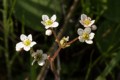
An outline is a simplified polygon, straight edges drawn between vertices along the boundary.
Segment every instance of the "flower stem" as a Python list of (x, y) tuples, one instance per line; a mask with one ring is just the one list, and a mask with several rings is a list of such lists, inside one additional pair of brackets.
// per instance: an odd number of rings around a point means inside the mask
[(59, 47), (61, 46), (60, 43), (59, 39), (58, 39), (56, 34), (54, 30), (52, 29), (51, 29), (55, 38), (55, 41), (58, 43)]
[(51, 57), (52, 61), (54, 61), (54, 60), (57, 56), (61, 49), (61, 48), (60, 46), (54, 54), (52, 58)]
[[(73, 3), (70, 8), (67, 15), (66, 15), (63, 26), (62, 27), (60, 30), (60, 31), (57, 36), (58, 39), (62, 39), (61, 38), (65, 32), (68, 26), (66, 25), (68, 24), (70, 19), (74, 13), (76, 8), (78, 5), (77, 5), (79, 2), (79, 0), (74, 0)], [(47, 68), (48, 70), (49, 62), (46, 62), (45, 66), (43, 67), (37, 78), (37, 80), (42, 80), (43, 77), (45, 77), (45, 75), (47, 71), (46, 72)], [(56, 47), (56, 43), (53, 43), (53, 44), (49, 51), (47, 51), (51, 53), (54, 49)]]
[(54, 61), (51, 61), (50, 63), (51, 69), (54, 74), (55, 78), (55, 80), (59, 80), (59, 76), (56, 70), (54, 63)]
[(69, 45), (73, 43), (78, 40), (78, 37), (75, 38), (67, 43), (67, 45)]

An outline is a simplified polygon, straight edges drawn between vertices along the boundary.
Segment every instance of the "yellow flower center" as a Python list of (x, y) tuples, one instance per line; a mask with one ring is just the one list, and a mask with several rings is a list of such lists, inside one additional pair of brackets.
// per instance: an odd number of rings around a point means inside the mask
[(88, 19), (86, 19), (86, 21), (85, 19), (83, 23), (86, 25), (88, 25), (92, 22)]
[(52, 20), (48, 20), (44, 23), (47, 25), (52, 25), (53, 23), (53, 21)]
[(31, 43), (32, 42), (28, 39), (23, 42), (25, 44), (23, 45), (29, 46)]
[(87, 33), (83, 33), (82, 37), (84, 40), (88, 40), (89, 38), (89, 34)]

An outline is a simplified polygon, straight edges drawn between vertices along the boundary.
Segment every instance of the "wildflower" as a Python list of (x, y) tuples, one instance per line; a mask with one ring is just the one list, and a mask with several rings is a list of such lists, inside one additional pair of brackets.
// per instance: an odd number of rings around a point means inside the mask
[(89, 44), (92, 44), (93, 43), (92, 39), (93, 39), (95, 34), (91, 32), (91, 28), (85, 28), (84, 30), (80, 28), (79, 28), (77, 32), (79, 36), (78, 38), (80, 42), (85, 42)]
[(32, 53), (32, 56), (34, 59), (32, 63), (32, 66), (36, 60), (38, 63), (38, 65), (43, 66), (45, 62), (45, 61), (47, 58), (47, 54), (43, 54), (43, 51), (41, 50), (37, 50), (36, 52)]
[(30, 34), (27, 36), (23, 34), (22, 33), (20, 37), (21, 41), (22, 42), (17, 43), (16, 46), (16, 51), (20, 51), (22, 48), (26, 51), (29, 51), (31, 47), (32, 47), (37, 43), (33, 41), (32, 40), (32, 35)]
[(52, 35), (52, 31), (49, 29), (47, 29), (45, 33), (48, 37), (49, 36)]
[(60, 44), (62, 48), (65, 48), (70, 46), (71, 45), (67, 45), (67, 43), (69, 40), (69, 36), (65, 37), (64, 37), (60, 40)]
[(46, 15), (42, 15), (42, 20), (44, 20), (40, 22), (45, 26), (46, 29), (51, 28), (53, 28), (58, 27), (59, 23), (55, 21), (56, 19), (56, 15), (54, 15), (49, 19), (50, 18)]
[(81, 17), (80, 23), (85, 27), (90, 27), (94, 24), (95, 20), (91, 20), (91, 18), (89, 17), (86, 16), (88, 15), (82, 14)]

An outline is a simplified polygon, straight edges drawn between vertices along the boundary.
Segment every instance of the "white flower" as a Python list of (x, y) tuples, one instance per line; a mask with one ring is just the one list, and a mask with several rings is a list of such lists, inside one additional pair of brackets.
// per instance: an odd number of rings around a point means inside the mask
[(32, 63), (32, 66), (36, 60), (38, 63), (38, 65), (43, 66), (45, 63), (46, 58), (47, 60), (47, 54), (43, 54), (43, 51), (41, 50), (37, 50), (36, 52), (32, 53), (32, 56), (34, 59)]
[(62, 48), (65, 48), (70, 46), (71, 45), (67, 45), (67, 43), (69, 40), (69, 36), (65, 37), (64, 37), (60, 40), (60, 44)]
[(45, 33), (48, 37), (49, 36), (52, 35), (52, 31), (49, 29), (47, 29)]
[(91, 32), (91, 28), (85, 28), (84, 30), (80, 28), (79, 28), (77, 32), (79, 36), (78, 38), (80, 42), (85, 42), (89, 44), (92, 44), (93, 43), (92, 39), (93, 39), (95, 34)]
[(46, 15), (42, 15), (42, 20), (44, 20), (40, 22), (45, 26), (46, 29), (51, 28), (53, 28), (58, 27), (59, 23), (55, 21), (56, 19), (56, 15), (54, 15), (49, 19), (50, 18)]
[(22, 33), (20, 37), (21, 41), (22, 42), (17, 43), (16, 46), (16, 51), (20, 51), (22, 48), (26, 51), (29, 51), (31, 47), (32, 47), (37, 43), (33, 41), (32, 40), (32, 35), (30, 34), (27, 36), (23, 34)]
[(91, 27), (91, 25), (93, 25), (95, 21), (96, 20), (91, 20), (91, 18), (89, 17), (86, 16), (88, 15), (82, 14), (81, 17), (80, 23), (85, 27)]

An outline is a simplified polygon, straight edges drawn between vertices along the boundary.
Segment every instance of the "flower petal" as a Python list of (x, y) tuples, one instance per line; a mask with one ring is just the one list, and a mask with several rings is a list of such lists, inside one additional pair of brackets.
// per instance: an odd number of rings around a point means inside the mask
[(31, 41), (30, 47), (32, 47), (37, 43), (33, 41), (32, 43)]
[(83, 22), (86, 18), (87, 20), (87, 15), (83, 14), (81, 14), (81, 19)]
[(93, 25), (95, 21), (96, 20), (92, 20), (90, 24), (87, 26), (89, 27)]
[(85, 27), (84, 32), (89, 34), (91, 32), (91, 28), (86, 28)]
[(83, 24), (84, 27), (91, 27), (89, 25), (85, 25)]
[(27, 36), (23, 34), (22, 33), (20, 37), (21, 41), (23, 41), (27, 39)]
[(20, 51), (21, 49), (22, 47), (23, 49), (24, 45), (22, 42), (20, 42), (16, 44), (16, 51)]
[(84, 40), (80, 35), (78, 38), (80, 42), (84, 42)]
[(47, 29), (51, 27), (51, 25), (47, 25), (47, 27), (45, 24), (45, 29)]
[(84, 26), (84, 24), (82, 20), (78, 21)]
[(24, 50), (27, 51), (31, 50), (30, 49), (30, 46), (24, 46)]
[(56, 15), (54, 14), (51, 18), (52, 21), (54, 22), (56, 19)]
[(21, 42), (20, 42), (16, 44), (16, 47), (23, 48), (24, 44)]
[(30, 55), (33, 57), (35, 57), (36, 53), (37, 52), (34, 52)]
[(16, 51), (20, 51), (21, 49), (22, 47), (23, 49), (24, 45), (22, 42), (20, 42), (16, 44)]
[(45, 60), (47, 59), (47, 54), (43, 54), (42, 56), (44, 61)]
[(16, 47), (16, 51), (19, 51), (23, 48)]
[(79, 34), (77, 35), (82, 35), (83, 33), (83, 29), (82, 28), (78, 28), (77, 33)]
[(94, 33), (90, 33), (89, 35), (89, 39), (93, 39), (95, 34)]
[(69, 41), (69, 36), (65, 37), (65, 40), (68, 41)]
[(44, 21), (49, 20), (49, 17), (46, 15), (42, 15), (42, 20)]
[(59, 23), (58, 22), (54, 22), (52, 25), (52, 27), (58, 27)]
[(30, 34), (29, 33), (28, 38), (31, 42), (32, 40), (32, 35)]
[(43, 54), (43, 50), (37, 50), (36, 53), (40, 53)]
[(38, 61), (38, 65), (42, 66), (46, 63), (45, 62), (43, 59), (42, 61)]
[(91, 18), (89, 17), (86, 18), (91, 21)]
[(45, 25), (45, 22), (43, 21), (40, 22), (44, 25)]
[(86, 40), (84, 41), (88, 44), (92, 44), (94, 42), (91, 40)]

